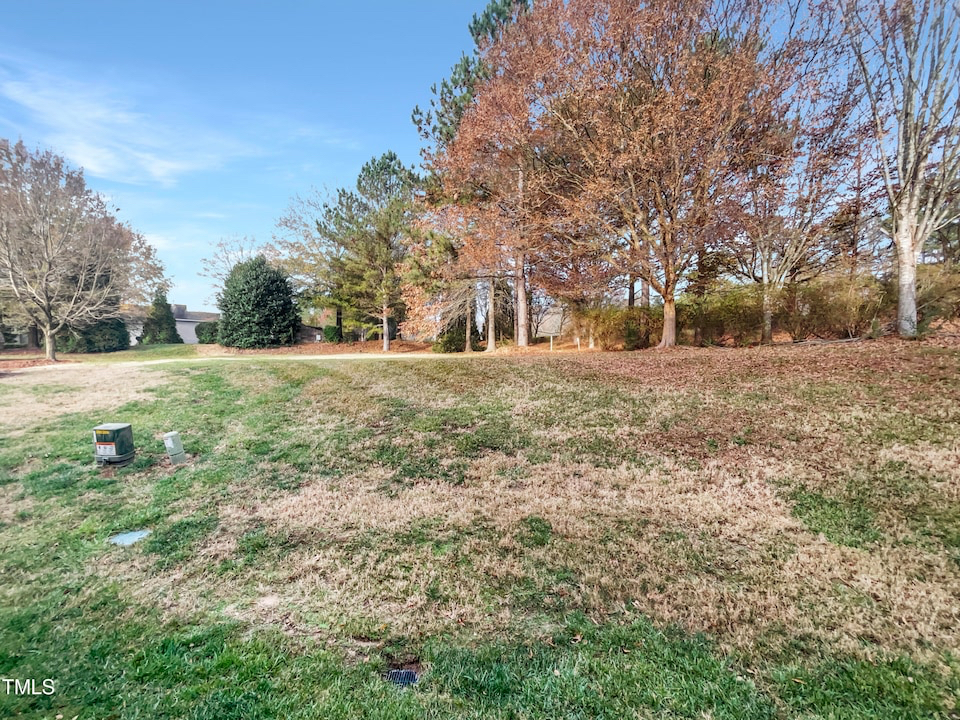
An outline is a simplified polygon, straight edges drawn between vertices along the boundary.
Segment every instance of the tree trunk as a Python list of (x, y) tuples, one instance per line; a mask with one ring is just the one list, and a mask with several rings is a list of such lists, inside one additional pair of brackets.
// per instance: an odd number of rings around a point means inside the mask
[(337, 339), (338, 343), (343, 341), (343, 312), (342, 307), (338, 306), (336, 308), (336, 317)]
[(526, 309), (527, 307), (528, 329), (527, 337), (528, 343), (534, 342), (536, 330), (533, 309), (533, 296), (529, 284), (525, 283), (525, 288), (527, 300)]
[(662, 348), (676, 346), (676, 309), (675, 300), (669, 292), (670, 297), (664, 297), (664, 308), (663, 329), (661, 341), (658, 347)]
[(495, 295), (495, 283), (492, 278), (490, 283), (488, 303), (487, 324), (486, 331), (487, 339), (485, 352), (493, 352), (496, 348), (496, 331), (495, 314), (496, 310)]
[(649, 283), (641, 279), (641, 306), (645, 308), (650, 308), (650, 288)]
[(49, 327), (44, 328), (44, 334), (46, 358), (53, 361), (57, 360), (56, 354), (55, 339), (54, 333), (50, 331)]
[(382, 309), (382, 320), (383, 342), (383, 351), (388, 352), (390, 348), (389, 324), (388, 320), (389, 316), (389, 307), (385, 306)]
[(36, 324), (29, 325), (27, 336), (28, 336), (27, 345), (27, 349), (34, 350), (39, 349), (39, 332)]
[(523, 253), (518, 253), (516, 261), (515, 274), (516, 296), (516, 323), (517, 327), (516, 338), (516, 346), (521, 347), (528, 347), (529, 327), (528, 305), (525, 272), (525, 257)]
[(627, 307), (631, 309), (635, 307), (635, 287), (636, 279), (631, 273), (628, 277), (628, 290)]
[(898, 255), (898, 331), (901, 337), (910, 338), (916, 337), (917, 329), (916, 265), (917, 261), (917, 254), (913, 248), (913, 237), (912, 228), (909, 223), (904, 223), (897, 233), (896, 242)]
[(473, 303), (472, 298), (467, 302), (466, 323), (466, 332), (464, 352), (469, 353), (473, 352), (472, 342), (471, 338), (472, 328)]
[(773, 344), (772, 331), (773, 307), (773, 290), (769, 282), (765, 282), (762, 286), (762, 312), (763, 316), (762, 323), (762, 328), (761, 343), (769, 345)]

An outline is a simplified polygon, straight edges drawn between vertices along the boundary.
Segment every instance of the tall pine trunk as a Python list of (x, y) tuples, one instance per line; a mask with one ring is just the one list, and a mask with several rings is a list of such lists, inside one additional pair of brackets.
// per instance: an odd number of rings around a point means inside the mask
[(487, 340), (485, 352), (493, 352), (496, 348), (496, 329), (495, 316), (496, 312), (495, 291), (495, 281), (491, 278), (490, 283), (488, 303), (487, 322), (486, 332), (487, 336)]
[(524, 253), (518, 253), (516, 260), (515, 274), (516, 296), (516, 346), (521, 347), (527, 347), (529, 336), (529, 321), (526, 282), (524, 267), (526, 262)]
[(389, 307), (385, 305), (382, 309), (382, 320), (383, 342), (383, 351), (385, 352), (389, 351), (390, 347), (389, 322), (388, 323), (389, 313)]
[(465, 353), (469, 353), (473, 352), (472, 341), (471, 337), (472, 331), (472, 316), (474, 311), (473, 300), (471, 296), (467, 303), (466, 322), (466, 331), (464, 351)]
[(627, 307), (631, 309), (635, 307), (635, 287), (636, 279), (634, 275), (630, 274), (628, 277), (628, 290)]
[(650, 298), (650, 287), (649, 283), (641, 279), (641, 306), (645, 308), (650, 308), (651, 299)]

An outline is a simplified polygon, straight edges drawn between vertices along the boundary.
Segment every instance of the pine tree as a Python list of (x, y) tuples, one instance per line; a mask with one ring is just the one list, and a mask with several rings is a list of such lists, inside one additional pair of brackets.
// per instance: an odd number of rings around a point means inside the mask
[(358, 178), (356, 193), (346, 193), (341, 197), (350, 198), (349, 207), (351, 221), (344, 226), (345, 234), (342, 240), (342, 253), (329, 261), (330, 284), (337, 287), (338, 297), (344, 305), (367, 316), (379, 318), (384, 351), (390, 350), (391, 327), (404, 312), (401, 266), (408, 251), (403, 238), (408, 234), (412, 200), (418, 179), (411, 169), (404, 167), (395, 153), (387, 152), (379, 158), (372, 159), (364, 165)]
[(145, 345), (154, 344), (182, 344), (183, 341), (176, 329), (176, 322), (165, 292), (159, 290), (155, 295), (148, 315), (144, 322), (142, 333), (138, 342)]
[(236, 264), (225, 281), (223, 291), (218, 296), (218, 305), (221, 311), (221, 318), (218, 324), (219, 341), (221, 345), (242, 348), (259, 348), (281, 345), (291, 345), (296, 342), (300, 328), (300, 315), (288, 277), (284, 272), (269, 265), (264, 257), (260, 255), (249, 261)]

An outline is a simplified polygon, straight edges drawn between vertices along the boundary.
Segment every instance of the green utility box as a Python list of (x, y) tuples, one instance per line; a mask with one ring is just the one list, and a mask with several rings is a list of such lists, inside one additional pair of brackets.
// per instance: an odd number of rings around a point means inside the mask
[(127, 423), (108, 423), (94, 427), (94, 451), (97, 465), (123, 465), (133, 460), (135, 453), (131, 424)]

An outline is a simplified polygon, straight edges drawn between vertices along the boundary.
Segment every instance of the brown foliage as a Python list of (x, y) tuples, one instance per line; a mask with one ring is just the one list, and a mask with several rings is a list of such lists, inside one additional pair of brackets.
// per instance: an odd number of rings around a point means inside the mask
[[(761, 54), (762, 15), (756, 3), (728, 3), (705, 0), (640, 3), (618, 0), (603, 2), (544, 0), (510, 27), (482, 55), (492, 70), (444, 157), (448, 181), (458, 188), (470, 188), (469, 200), (486, 212), (477, 222), (492, 227), (492, 213), (505, 231), (494, 235), (507, 249), (488, 242), (485, 249), (490, 258), (530, 253), (546, 261), (548, 269), (539, 274), (548, 284), (553, 274), (568, 297), (594, 293), (598, 276), (610, 282), (616, 275), (631, 274), (645, 279), (666, 301), (664, 344), (674, 343), (673, 295), (701, 249), (730, 233), (730, 210), (747, 154), (754, 150), (750, 119), (768, 110), (776, 95), (767, 82), (771, 60)], [(580, 272), (555, 271), (565, 266), (580, 266)]]

